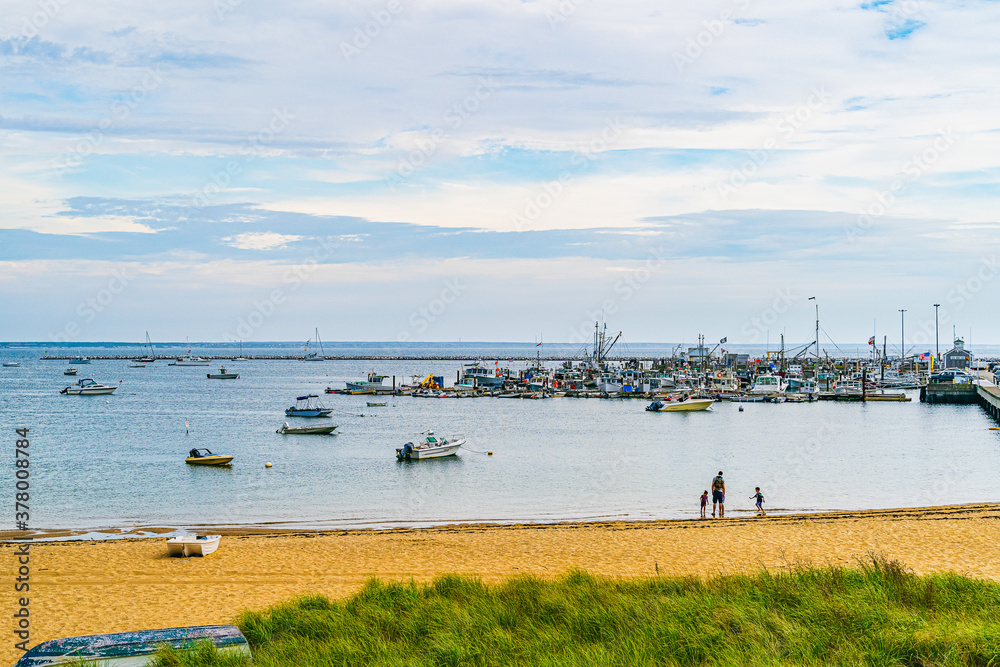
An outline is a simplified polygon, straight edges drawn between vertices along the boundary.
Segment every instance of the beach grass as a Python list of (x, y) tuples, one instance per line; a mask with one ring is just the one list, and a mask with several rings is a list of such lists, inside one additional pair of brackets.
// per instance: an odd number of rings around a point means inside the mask
[(342, 601), (307, 596), (260, 612), (244, 612), (237, 622), (253, 648), (254, 661), (217, 654), (209, 647), (191, 654), (159, 653), (157, 667), (252, 665), (304, 667), (342, 665), (416, 666), (511, 665), (554, 667), (577, 665), (761, 665), (979, 666), (1000, 665), (1000, 585), (953, 574), (914, 575), (900, 563), (873, 554), (852, 568), (791, 566), (783, 570), (707, 578), (610, 579), (575, 571), (555, 580), (519, 576), (494, 586), (469, 577), (443, 576), (426, 585), (369, 581), (357, 595)]

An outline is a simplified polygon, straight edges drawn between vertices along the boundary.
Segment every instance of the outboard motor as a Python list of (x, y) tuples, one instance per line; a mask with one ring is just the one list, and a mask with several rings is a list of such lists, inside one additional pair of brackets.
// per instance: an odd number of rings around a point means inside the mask
[(651, 405), (647, 406), (646, 411), (658, 411), (663, 408), (663, 403), (658, 400), (652, 403)]
[(414, 451), (412, 442), (407, 442), (401, 449), (397, 451), (399, 458), (404, 459), (410, 459), (413, 452)]

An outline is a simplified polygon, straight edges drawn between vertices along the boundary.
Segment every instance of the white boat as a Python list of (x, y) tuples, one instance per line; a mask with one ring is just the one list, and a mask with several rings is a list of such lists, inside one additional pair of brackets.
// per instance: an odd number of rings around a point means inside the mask
[(2, 366), (5, 367), (19, 367), (21, 366), (20, 362), (3, 362)]
[(332, 409), (328, 409), (319, 402), (319, 396), (312, 394), (296, 397), (296, 405), (288, 407), (285, 412), (286, 416), (300, 417), (319, 418), (327, 417), (332, 413)]
[(90, 364), (91, 362), (87, 357), (83, 356), (79, 356), (70, 360), (70, 364)]
[(482, 367), (477, 362), (467, 366), (462, 375), (462, 379), (461, 383), (465, 385), (470, 385), (476, 388), (484, 388), (489, 389), (502, 387), (504, 379), (500, 373), (499, 368), (493, 369)]
[(774, 375), (766, 374), (757, 377), (752, 385), (748, 388), (748, 393), (757, 395), (764, 394), (780, 393), (785, 391), (787, 384), (783, 378)]
[(288, 422), (284, 422), (281, 428), (276, 431), (276, 433), (283, 434), (325, 435), (332, 435), (339, 425), (331, 424), (320, 425), (300, 426), (294, 427), (290, 426)]
[(397, 459), (401, 461), (407, 461), (454, 456), (466, 441), (465, 437), (460, 435), (444, 437), (434, 436), (433, 432), (428, 432), (428, 437), (418, 444), (409, 442), (396, 449)]
[(208, 366), (211, 360), (197, 356), (192, 356), (189, 352), (189, 354), (179, 356), (174, 361), (167, 365), (176, 366)]
[(372, 372), (368, 374), (367, 381), (351, 382), (346, 382), (346, 387), (348, 392), (375, 391), (379, 391), (387, 388), (382, 384), (386, 377)]
[(318, 333), (318, 326), (315, 331), (316, 340), (320, 347), (320, 353), (308, 353), (308, 348), (311, 341), (307, 341), (305, 348), (306, 355), (304, 356), (303, 361), (325, 361), (325, 351), (323, 348), (322, 342)]
[(76, 385), (69, 386), (60, 391), (61, 394), (74, 395), (108, 395), (113, 393), (119, 387), (99, 384), (91, 378), (86, 378), (78, 381)]
[(76, 376), (78, 372), (77, 368), (69, 367), (64, 371), (64, 375), (69, 376)]
[(239, 375), (237, 373), (233, 373), (227, 372), (227, 369), (221, 365), (219, 373), (208, 373), (207, 376), (208, 379), (238, 379)]
[(145, 368), (147, 364), (142, 362), (134, 362), (129, 364), (130, 369), (131, 368)]
[(167, 539), (168, 556), (180, 556), (184, 557), (197, 556), (206, 556), (216, 551), (219, 545), (221, 539), (221, 535), (207, 535), (203, 536), (189, 535), (171, 538)]

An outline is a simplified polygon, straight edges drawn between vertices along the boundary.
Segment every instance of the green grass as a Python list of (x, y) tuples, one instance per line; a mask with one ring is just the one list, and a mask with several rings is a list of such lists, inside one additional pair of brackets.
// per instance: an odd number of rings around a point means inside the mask
[(259, 612), (246, 612), (236, 622), (250, 641), (255, 656), (252, 663), (216, 656), (210, 648), (192, 655), (160, 654), (158, 667), (244, 664), (299, 667), (353, 665), (405, 666), (514, 665), (549, 667), (568, 665), (818, 665), (923, 666), (940, 665), (1000, 666), (1000, 585), (949, 574), (916, 577), (899, 563), (874, 556), (856, 568), (791, 568), (786, 571), (702, 579), (690, 578), (610, 579), (575, 571), (556, 581), (527, 577), (514, 578), (501, 585), (488, 586), (473, 578), (444, 576), (427, 585), (384, 583), (373, 579), (354, 597), (340, 602), (309, 596)]

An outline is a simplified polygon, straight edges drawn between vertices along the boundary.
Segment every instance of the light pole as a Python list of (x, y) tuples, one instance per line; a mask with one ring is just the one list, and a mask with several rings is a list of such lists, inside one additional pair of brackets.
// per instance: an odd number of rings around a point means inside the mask
[(939, 344), (939, 320), (938, 316), (940, 304), (934, 304), (935, 310), (935, 360), (940, 363)]
[[(819, 327), (818, 304), (818, 300), (815, 305), (816, 311), (815, 345), (816, 349), (817, 365), (818, 366), (820, 358), (819, 347)], [(808, 297), (808, 300), (812, 300), (816, 301), (816, 296)]]
[(902, 368), (903, 361), (905, 356), (905, 309), (900, 309), (901, 317), (901, 344), (900, 367)]

